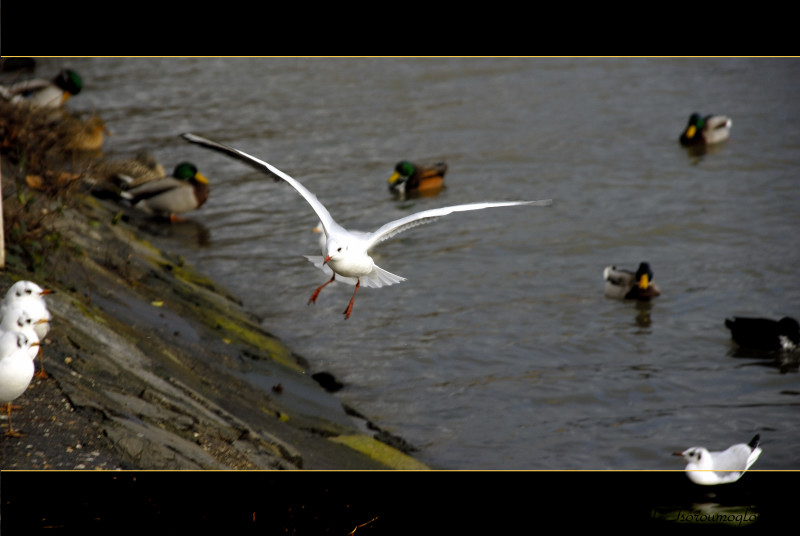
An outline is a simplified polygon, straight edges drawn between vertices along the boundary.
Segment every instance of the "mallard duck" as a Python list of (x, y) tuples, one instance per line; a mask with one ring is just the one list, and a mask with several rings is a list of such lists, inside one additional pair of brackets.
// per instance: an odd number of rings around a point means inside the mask
[(165, 176), (166, 172), (162, 164), (158, 162), (154, 155), (147, 150), (138, 152), (133, 160), (123, 162), (124, 168), (118, 174), (125, 177), (124, 182), (127, 182), (129, 188), (133, 187), (148, 181), (161, 178)]
[(800, 325), (796, 319), (789, 317), (784, 317), (777, 321), (765, 318), (734, 317), (725, 320), (725, 325), (731, 332), (732, 338), (740, 347), (761, 350), (791, 350), (797, 348), (800, 344)]
[(653, 272), (647, 262), (642, 262), (635, 273), (627, 270), (619, 269), (612, 265), (605, 268), (603, 273), (605, 282), (605, 296), (609, 298), (624, 299), (633, 299), (645, 301), (660, 295), (660, 291), (657, 285), (653, 281)]
[(680, 137), (680, 143), (685, 146), (709, 145), (719, 143), (729, 138), (732, 121), (729, 117), (722, 115), (708, 115), (704, 117), (697, 113), (693, 113), (690, 117), (686, 128)]
[(0, 86), (0, 96), (12, 103), (19, 104), (26, 104), (33, 108), (60, 108), (70, 97), (79, 94), (82, 88), (82, 79), (76, 72), (70, 69), (63, 69), (52, 80), (34, 79), (20, 82), (7, 86)]
[(184, 161), (176, 166), (171, 176), (145, 182), (134, 187), (122, 191), (119, 196), (128, 202), (134, 207), (147, 213), (168, 217), (173, 221), (181, 220), (179, 215), (196, 209), (205, 203), (209, 196), (209, 186), (207, 178), (202, 175), (194, 164)]
[(120, 201), (121, 190), (130, 190), (146, 182), (162, 179), (167, 175), (164, 168), (149, 151), (142, 151), (134, 157), (118, 160), (100, 160), (94, 167), (88, 179), (92, 184), (91, 192), (95, 197)]
[(396, 164), (394, 172), (388, 181), (389, 185), (389, 190), (393, 193), (403, 196), (418, 194), (419, 195), (434, 195), (440, 191), (444, 186), (444, 176), (448, 168), (447, 164), (443, 162), (429, 165), (418, 164), (407, 161), (402, 161)]
[(99, 188), (109, 188), (109, 192), (114, 191), (113, 197), (119, 197), (119, 188), (130, 190), (137, 186), (154, 180), (163, 179), (166, 175), (165, 169), (149, 151), (142, 151), (133, 158), (118, 160), (100, 161), (94, 169), (93, 175)]

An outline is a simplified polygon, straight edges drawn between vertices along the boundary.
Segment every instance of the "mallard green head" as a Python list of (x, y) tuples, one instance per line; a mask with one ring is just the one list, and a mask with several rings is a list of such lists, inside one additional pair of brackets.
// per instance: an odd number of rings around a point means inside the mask
[(77, 95), (82, 89), (82, 79), (76, 72), (70, 69), (63, 69), (58, 74), (54, 80), (53, 83), (61, 89), (70, 95)]
[(395, 168), (395, 172), (404, 177), (408, 177), (412, 176), (415, 171), (415, 166), (411, 163), (407, 161), (402, 161), (397, 164)]
[(681, 142), (684, 144), (690, 144), (694, 142), (699, 132), (700, 134), (705, 126), (705, 122), (702, 116), (698, 113), (694, 113), (690, 116), (688, 124), (681, 138)]
[(411, 162), (405, 161), (400, 161), (396, 166), (393, 174), (388, 180), (390, 188), (392, 188), (400, 184), (405, 181), (415, 173), (415, 166)]
[(200, 173), (195, 165), (189, 162), (182, 162), (177, 165), (174, 170), (173, 175), (177, 179), (190, 181), (194, 180), (207, 185), (209, 180)]

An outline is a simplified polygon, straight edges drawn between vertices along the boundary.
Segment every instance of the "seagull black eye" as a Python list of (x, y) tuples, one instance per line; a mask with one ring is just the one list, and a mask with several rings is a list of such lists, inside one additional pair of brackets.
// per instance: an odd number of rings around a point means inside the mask
[(341, 252), (342, 248), (340, 246), (337, 250), (337, 252)]

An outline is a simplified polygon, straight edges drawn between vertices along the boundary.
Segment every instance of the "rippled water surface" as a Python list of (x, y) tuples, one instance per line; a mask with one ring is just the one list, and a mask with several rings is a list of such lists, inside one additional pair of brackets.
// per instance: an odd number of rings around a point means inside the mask
[[(187, 223), (161, 230), (154, 239), (232, 289), (263, 321), (263, 326), (311, 362), (314, 369), (330, 371), (347, 385), (338, 395), (382, 427), (418, 446), (417, 457), (435, 467), (466, 469), (677, 469), (683, 464), (670, 453), (697, 444), (719, 449), (761, 433), (764, 452), (753, 469), (800, 469), (800, 385), (796, 363), (780, 369), (770, 360), (738, 356), (722, 321), (730, 315), (800, 316), (800, 203), (800, 124), (797, 98), (800, 61), (793, 59), (147, 59), (84, 58), (41, 60), (38, 73), (45, 75), (68, 63), (84, 77), (84, 91), (67, 104), (72, 110), (99, 113), (113, 132), (106, 145), (107, 157), (129, 157), (146, 148), (169, 169), (182, 160), (192, 160), (211, 181), (212, 197)], [(359, 291), (351, 319), (341, 316), (354, 288), (340, 283), (326, 288), (315, 306), (305, 304), (315, 287), (327, 279), (302, 256), (318, 254), (315, 214), (296, 192), (236, 161), (189, 144), (178, 137), (187, 130), (248, 151), (305, 183), (346, 227), (366, 230), (418, 210), (483, 200), (554, 198), (553, 207), (516, 207), (455, 214), (381, 244), (374, 252), (378, 265), (409, 280), (399, 285)], [(436, 197), (399, 202), (389, 195), (385, 182), (399, 159), (448, 161), (447, 189)], [(634, 269), (642, 259), (650, 262), (663, 295), (650, 304), (613, 301), (603, 297), (602, 269), (609, 263)], [(692, 111), (729, 114), (734, 122), (731, 140), (704, 155), (690, 155), (676, 140)]]

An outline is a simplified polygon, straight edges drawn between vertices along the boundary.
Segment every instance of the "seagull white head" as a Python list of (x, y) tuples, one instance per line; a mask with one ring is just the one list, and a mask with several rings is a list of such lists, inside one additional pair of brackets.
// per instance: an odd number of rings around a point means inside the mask
[(9, 331), (0, 335), (0, 359), (1, 359), (10, 355), (16, 351), (28, 349), (39, 345), (39, 341), (31, 340), (24, 332)]
[(36, 318), (25, 308), (17, 306), (8, 310), (0, 322), (0, 331), (5, 332), (13, 331), (26, 333), (30, 337), (29, 331), (35, 333), (34, 329), (37, 324), (46, 323), (49, 321), (45, 318)]
[(345, 257), (349, 251), (349, 245), (346, 243), (340, 243), (335, 236), (326, 240), (324, 264), (328, 264), (332, 261), (335, 263), (339, 259)]
[(0, 330), (3, 334), (10, 333), (21, 333), (25, 335), (30, 342), (29, 349), (30, 357), (34, 359), (39, 352), (38, 346), (34, 346), (32, 342), (40, 343), (40, 338), (36, 329), (39, 325), (46, 325), (49, 321), (46, 319), (32, 317), (29, 312), (22, 308), (18, 307), (14, 307), (5, 314), (0, 322)]
[(26, 280), (20, 280), (10, 286), (3, 300), (3, 304), (9, 304), (15, 301), (26, 299), (38, 299), (52, 292), (52, 290), (43, 288), (34, 282)]

